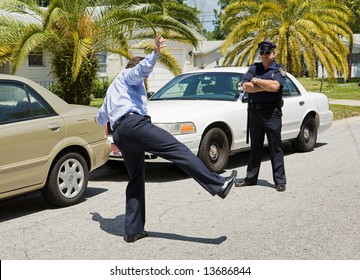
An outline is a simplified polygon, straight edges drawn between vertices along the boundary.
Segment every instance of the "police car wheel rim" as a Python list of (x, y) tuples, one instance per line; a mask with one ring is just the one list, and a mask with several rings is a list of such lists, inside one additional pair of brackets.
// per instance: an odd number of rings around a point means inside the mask
[(303, 133), (305, 141), (308, 142), (310, 140), (310, 136), (311, 134), (310, 129), (307, 127), (304, 128), (304, 133)]
[(212, 161), (214, 161), (218, 160), (219, 156), (219, 148), (217, 144), (213, 143), (214, 144), (210, 145), (209, 150), (209, 156)]

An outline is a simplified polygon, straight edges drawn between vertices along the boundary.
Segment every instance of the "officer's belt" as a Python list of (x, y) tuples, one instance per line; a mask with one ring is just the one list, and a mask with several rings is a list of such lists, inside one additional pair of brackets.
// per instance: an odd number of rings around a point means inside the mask
[(259, 110), (272, 109), (277, 108), (281, 108), (283, 105), (283, 100), (280, 101), (275, 103), (249, 103), (249, 108)]

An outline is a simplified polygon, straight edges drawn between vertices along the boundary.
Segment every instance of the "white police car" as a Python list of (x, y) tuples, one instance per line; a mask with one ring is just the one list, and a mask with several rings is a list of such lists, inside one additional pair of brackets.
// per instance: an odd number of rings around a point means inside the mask
[[(188, 146), (206, 165), (212, 171), (221, 172), (226, 168), (230, 154), (231, 155), (250, 148), (246, 142), (247, 120), (247, 104), (237, 86), (248, 68), (244, 67), (225, 67), (223, 68), (205, 69), (182, 74), (172, 79), (148, 100), (148, 110), (153, 123), (163, 128), (171, 133), (181, 142)], [(283, 91), (284, 105), (282, 109), (283, 114), (282, 125), (282, 141), (292, 141), (294, 148), (298, 151), (311, 151), (315, 146), (318, 134), (331, 127), (333, 120), (333, 114), (330, 110), (328, 98), (324, 94), (308, 92), (292, 74), (287, 73), (287, 79)], [(109, 160), (122, 160), (120, 152), (114, 144)], [(166, 161), (151, 154), (146, 154), (146, 160)]]

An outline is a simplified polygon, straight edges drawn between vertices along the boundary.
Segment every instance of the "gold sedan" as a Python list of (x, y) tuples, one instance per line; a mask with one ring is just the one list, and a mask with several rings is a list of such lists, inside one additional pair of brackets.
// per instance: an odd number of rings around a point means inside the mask
[(6, 198), (36, 190), (41, 190), (46, 201), (57, 206), (68, 206), (78, 203), (82, 199), (87, 187), (89, 176), (89, 172), (107, 162), (111, 144), (107, 138), (106, 128), (98, 126), (94, 119), (98, 109), (89, 106), (71, 105), (35, 82), (21, 77), (0, 74), (0, 199)]

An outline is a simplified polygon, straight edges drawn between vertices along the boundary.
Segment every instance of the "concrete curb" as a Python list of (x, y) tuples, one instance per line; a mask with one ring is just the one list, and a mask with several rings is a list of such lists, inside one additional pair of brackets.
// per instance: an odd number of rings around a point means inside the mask
[(360, 108), (360, 100), (352, 100), (336, 99), (329, 99), (329, 103), (332, 104), (344, 105), (351, 106), (359, 106)]

